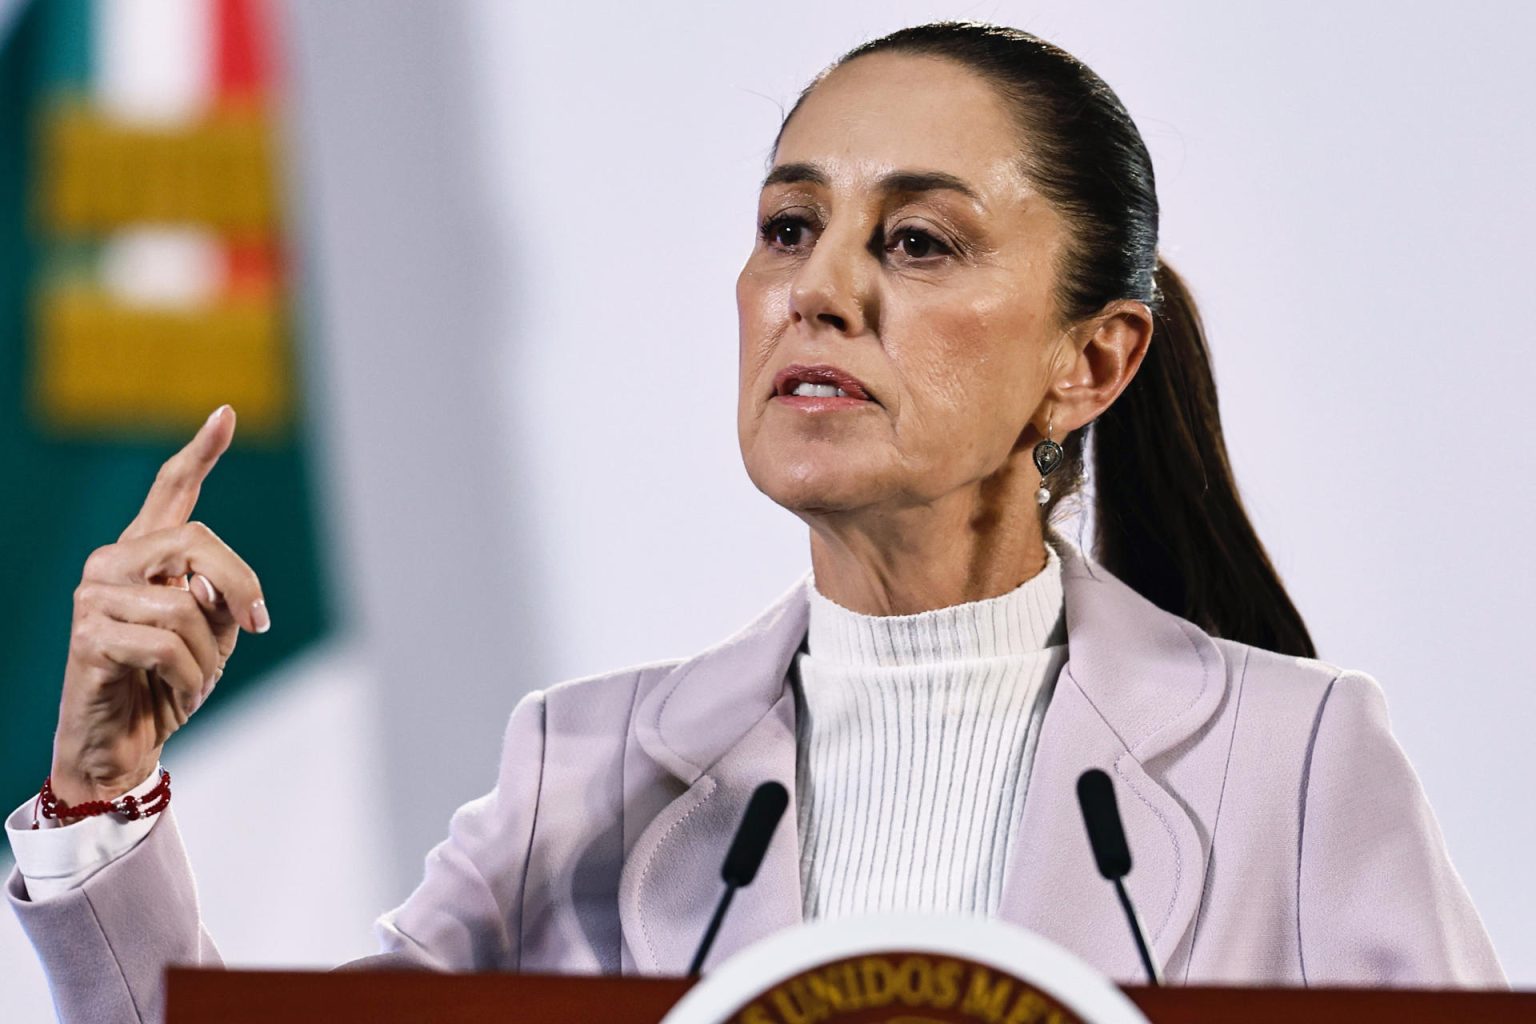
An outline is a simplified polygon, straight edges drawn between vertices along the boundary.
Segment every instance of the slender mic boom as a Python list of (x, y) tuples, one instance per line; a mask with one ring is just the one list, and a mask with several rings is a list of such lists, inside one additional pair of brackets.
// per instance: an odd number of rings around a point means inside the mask
[(1132, 860), (1119, 813), (1112, 781), (1106, 773), (1098, 769), (1089, 769), (1080, 775), (1077, 785), (1078, 797), (1090, 843), (1098, 869), (1102, 876), (1112, 882), (1125, 914), (1143, 966), (1152, 984), (1159, 987), (1162, 983), (1161, 976), (1152, 958), (1141, 923), (1122, 880), (1131, 870)]
[(725, 889), (687, 972), (689, 976), (698, 976), (736, 890), (752, 882), (765, 856), (773, 834), (787, 806), (788, 794), (784, 786), (773, 780), (759, 785), (753, 793), (722, 866), (721, 874)]

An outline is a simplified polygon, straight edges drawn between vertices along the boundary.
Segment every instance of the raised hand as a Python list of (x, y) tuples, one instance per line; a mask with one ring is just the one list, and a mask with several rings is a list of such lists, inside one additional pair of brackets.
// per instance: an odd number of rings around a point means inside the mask
[(213, 691), (241, 631), (264, 632), (271, 626), (259, 581), (252, 569), (205, 525), (190, 519), (205, 478), (233, 439), (235, 412), (225, 405), (214, 412), (187, 445), (163, 464), (137, 516), (116, 541), (91, 553), (74, 596), (73, 624), (54, 748), (52, 782), (55, 795), (66, 804), (113, 799), (145, 780), (152, 773), (166, 739), (186, 722)]

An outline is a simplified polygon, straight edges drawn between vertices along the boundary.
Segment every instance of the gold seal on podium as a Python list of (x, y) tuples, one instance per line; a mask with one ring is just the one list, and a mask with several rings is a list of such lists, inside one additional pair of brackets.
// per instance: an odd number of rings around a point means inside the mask
[(895, 952), (858, 955), (812, 968), (779, 982), (750, 1001), (732, 1019), (743, 1024), (818, 1024), (823, 1021), (850, 1024), (946, 1024), (963, 1021), (972, 1024), (1080, 1024), (1082, 1018), (1030, 982), (967, 958), (939, 953)]

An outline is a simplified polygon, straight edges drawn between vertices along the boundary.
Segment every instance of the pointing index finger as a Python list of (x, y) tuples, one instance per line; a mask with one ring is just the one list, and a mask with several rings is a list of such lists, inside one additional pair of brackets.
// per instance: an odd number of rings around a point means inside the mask
[(162, 465), (138, 514), (121, 535), (119, 541), (135, 538), (157, 530), (183, 525), (189, 520), (198, 500), (202, 483), (232, 440), (236, 418), (233, 410), (227, 403), (215, 410), (186, 445)]

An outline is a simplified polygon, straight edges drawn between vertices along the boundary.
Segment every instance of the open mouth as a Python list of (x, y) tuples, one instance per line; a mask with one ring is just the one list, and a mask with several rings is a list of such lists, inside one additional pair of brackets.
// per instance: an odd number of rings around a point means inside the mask
[(851, 403), (879, 404), (858, 379), (837, 367), (823, 364), (812, 366), (794, 364), (784, 368), (775, 376), (773, 397), (788, 399), (841, 399)]

